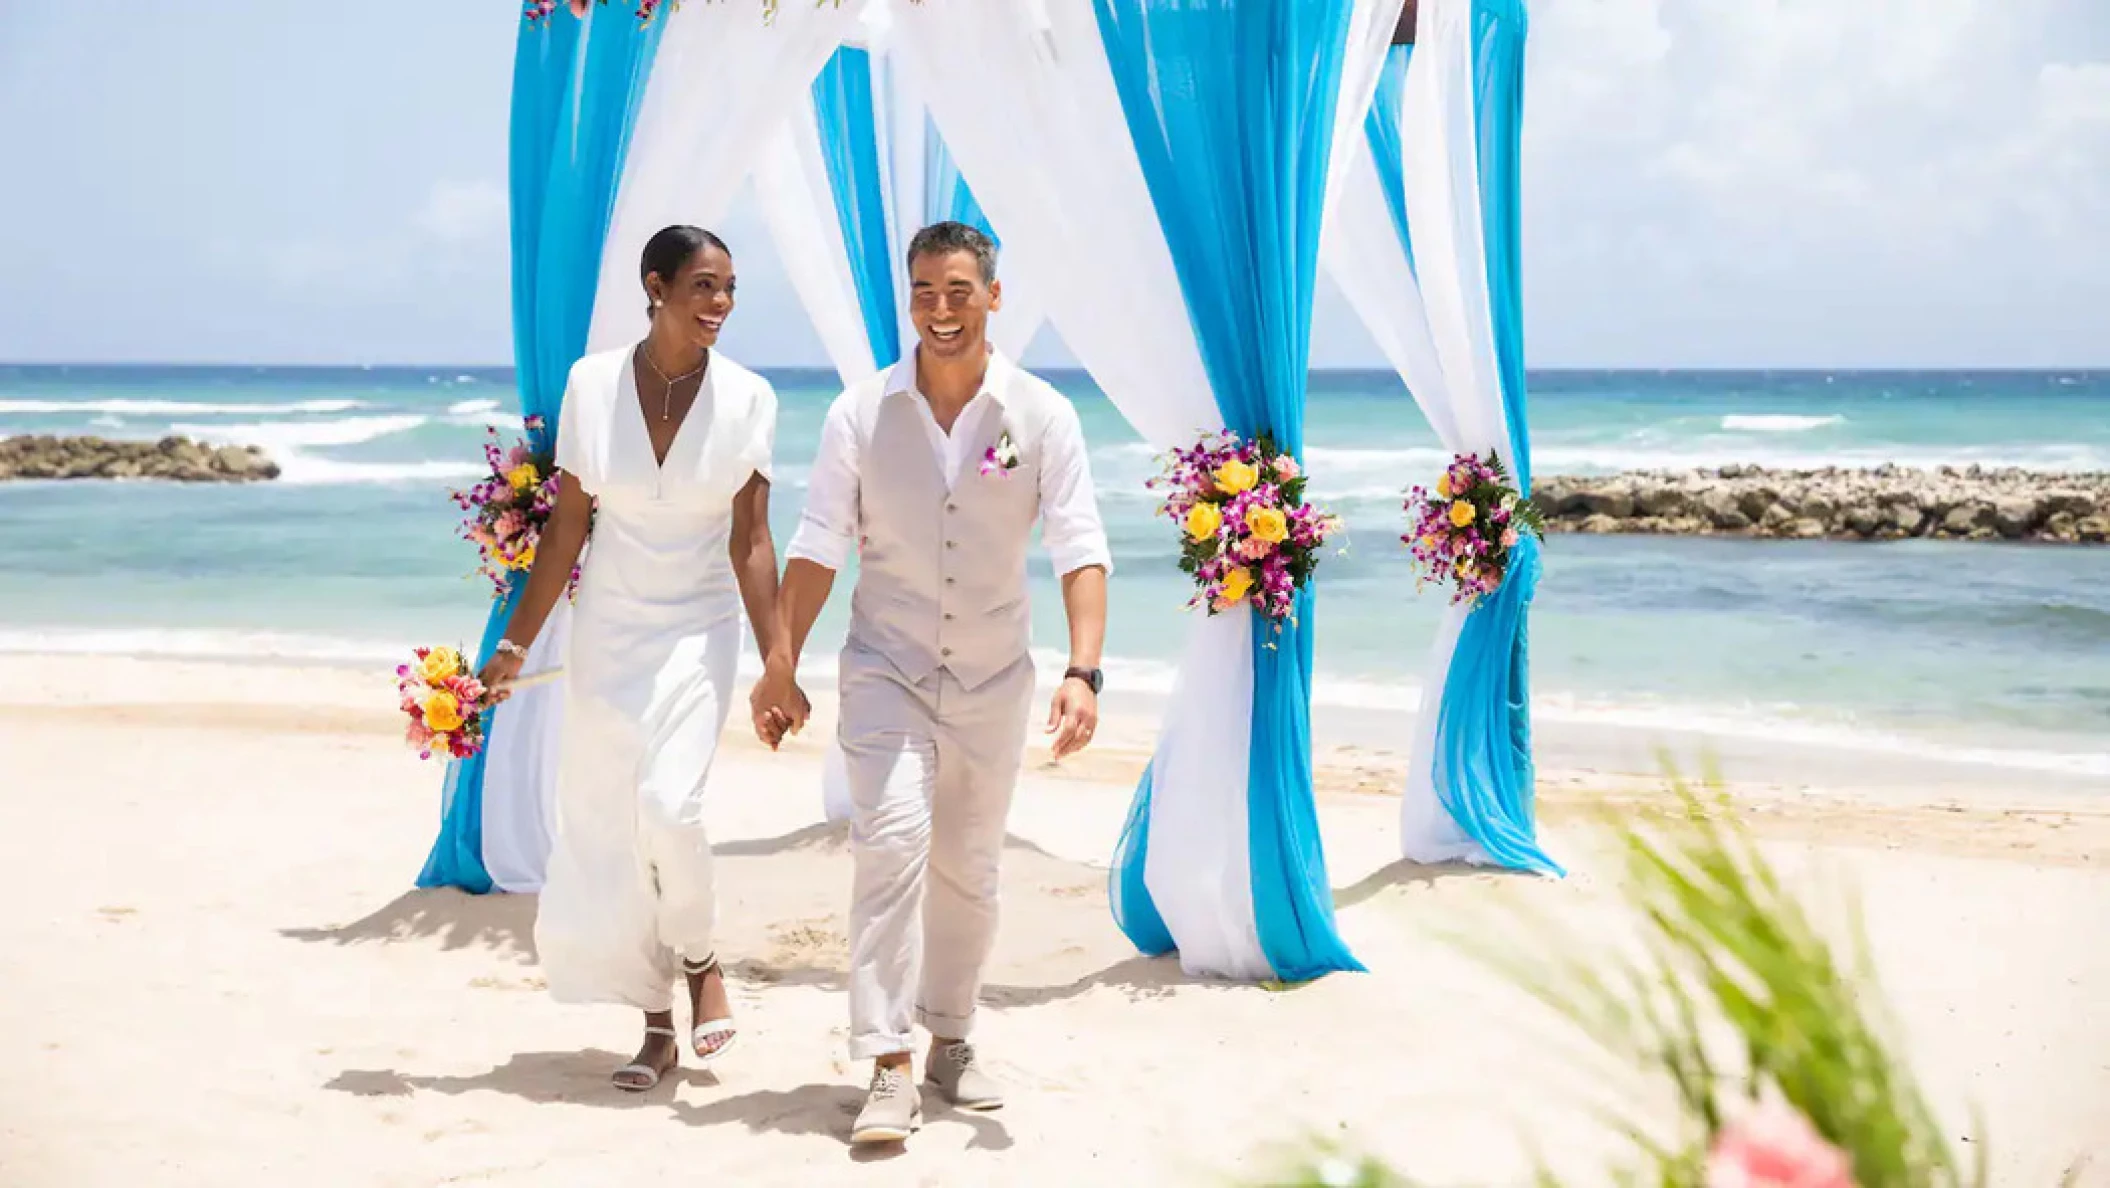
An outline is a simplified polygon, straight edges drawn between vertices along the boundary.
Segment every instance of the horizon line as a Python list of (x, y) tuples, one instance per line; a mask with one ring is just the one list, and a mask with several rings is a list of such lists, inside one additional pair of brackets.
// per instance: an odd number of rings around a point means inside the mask
[[(1864, 364), (1842, 365), (1804, 364), (1705, 364), (1527, 365), (1527, 374), (1608, 372), (1625, 373), (1764, 373), (1787, 374), (1981, 373), (2040, 374), (2110, 372), (2110, 362), (2095, 364)], [(96, 360), (0, 360), (0, 368), (223, 369), (342, 371), (375, 370), (461, 370), (518, 372), (516, 363), (430, 362), (312, 362)], [(1396, 375), (1396, 369), (1384, 364), (1307, 367), (1307, 374), (1371, 373)], [(834, 372), (828, 363), (741, 363), (760, 371)], [(1032, 372), (1090, 374), (1089, 369), (1077, 364), (1025, 366)]]

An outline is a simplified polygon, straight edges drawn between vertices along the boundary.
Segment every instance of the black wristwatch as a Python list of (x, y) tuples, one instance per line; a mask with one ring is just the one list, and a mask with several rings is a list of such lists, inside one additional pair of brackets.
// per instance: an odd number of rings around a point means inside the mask
[(1070, 667), (1066, 671), (1064, 680), (1077, 679), (1086, 683), (1089, 689), (1096, 695), (1103, 689), (1103, 671), (1097, 668), (1090, 668)]

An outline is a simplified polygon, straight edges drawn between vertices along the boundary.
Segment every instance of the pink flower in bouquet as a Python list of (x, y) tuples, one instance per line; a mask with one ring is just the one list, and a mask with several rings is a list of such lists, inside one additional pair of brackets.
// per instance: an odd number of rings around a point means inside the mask
[(1506, 529), (1500, 541), (1503, 548), (1508, 549), (1516, 547), (1519, 541), (1518, 534), (1514, 528)]
[(1777, 1099), (1765, 1101), (1717, 1135), (1706, 1163), (1706, 1188), (1854, 1188), (1851, 1164), (1845, 1153), (1818, 1134), (1807, 1118), (1786, 1102)]
[(1296, 479), (1301, 474), (1301, 470), (1295, 459), (1286, 454), (1276, 456), (1272, 463), (1272, 467), (1278, 479), (1285, 482)]
[(1272, 542), (1256, 537), (1248, 537), (1238, 543), (1235, 550), (1241, 558), (1249, 561), (1261, 559), (1274, 552), (1275, 546)]

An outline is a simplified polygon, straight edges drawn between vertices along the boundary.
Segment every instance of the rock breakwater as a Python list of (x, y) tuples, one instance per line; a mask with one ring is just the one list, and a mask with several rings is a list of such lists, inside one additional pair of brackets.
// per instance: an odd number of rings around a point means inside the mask
[(0, 481), (15, 479), (142, 479), (187, 482), (251, 482), (275, 479), (281, 474), (278, 465), (256, 447), (205, 445), (181, 436), (170, 436), (154, 442), (113, 440), (92, 436), (19, 436), (0, 439)]
[(1923, 537), (1983, 541), (2004, 540), (2088, 544), (2110, 543), (2110, 473), (2056, 473), (1973, 467), (1926, 470), (1887, 466), (1864, 469), (1776, 470), (1752, 465), (1693, 471), (1640, 471), (1600, 477), (1549, 476), (1538, 481), (1533, 499), (1545, 510), (1550, 530), (1601, 533), (1756, 536), (1773, 538), (1887, 540)]

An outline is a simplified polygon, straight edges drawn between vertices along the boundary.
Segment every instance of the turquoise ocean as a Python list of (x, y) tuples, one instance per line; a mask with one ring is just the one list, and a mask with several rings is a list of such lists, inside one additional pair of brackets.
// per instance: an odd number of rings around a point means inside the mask
[[(0, 433), (78, 433), (149, 439), (170, 433), (265, 446), (286, 470), (281, 482), (243, 487), (91, 482), (0, 484), (0, 651), (202, 656), (389, 666), (410, 643), (475, 641), (489, 600), (446, 490), (474, 477), (487, 428), (518, 434), (510, 369), (0, 366)], [(1541, 719), (1633, 727), (1695, 727), (1762, 740), (1799, 738), (1859, 748), (1993, 758), (2019, 768), (2110, 775), (2110, 549), (1914, 541), (1885, 544), (1555, 536), (1532, 620), (1536, 702)], [(2110, 373), (1626, 372), (1535, 373), (1531, 417), (1539, 475), (1703, 466), (2013, 465), (2048, 470), (2110, 470)], [(1324, 561), (1319, 575), (1317, 704), (1370, 709), (1414, 707), (1443, 597), (1417, 593), (1398, 541), (1401, 490), (1430, 476), (1445, 457), (1389, 372), (1314, 374), (1307, 429), (1314, 496), (1347, 519), (1347, 551)], [(1172, 564), (1174, 536), (1143, 486), (1154, 459), (1084, 375), (1049, 373), (1082, 412), (1115, 555), (1108, 678), (1127, 690), (1169, 689), (1188, 588)], [(781, 546), (790, 537), (833, 379), (824, 371), (771, 371), (783, 403), (773, 514)], [(1059, 599), (1043, 559), (1035, 574), (1038, 639), (1053, 649), (1063, 640)], [(834, 637), (847, 600), (839, 597), (818, 639)]]

